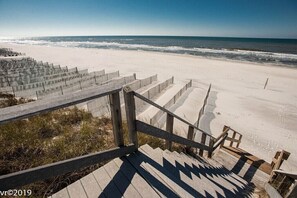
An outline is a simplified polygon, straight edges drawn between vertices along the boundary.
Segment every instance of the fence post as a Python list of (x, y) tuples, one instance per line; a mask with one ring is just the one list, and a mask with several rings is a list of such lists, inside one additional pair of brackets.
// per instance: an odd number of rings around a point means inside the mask
[[(174, 117), (172, 115), (167, 113), (166, 124), (166, 131), (170, 133), (171, 135), (173, 132), (173, 125)], [(172, 142), (167, 140), (166, 139), (166, 144), (165, 144), (167, 149), (171, 151), (172, 146)]]
[(269, 78), (268, 77), (265, 83), (264, 88), (265, 90), (268, 83)]
[(212, 137), (209, 142), (210, 151), (208, 151), (208, 158), (211, 158), (212, 156), (213, 148), (214, 144), (214, 140)]
[(237, 142), (236, 148), (238, 148), (240, 144), (242, 137), (241, 133), (238, 140), (240, 142)]
[(123, 91), (124, 95), (125, 104), (126, 116), (128, 128), (129, 138), (129, 143), (130, 143), (134, 144), (136, 149), (138, 148), (138, 141), (136, 127), (136, 119), (135, 106), (135, 102), (134, 93), (132, 89), (128, 86), (126, 86)]
[[(206, 134), (204, 133), (202, 133), (201, 140), (201, 144), (205, 145), (206, 139)], [(199, 155), (202, 156), (203, 156), (204, 150), (202, 149), (199, 150)]]
[(63, 90), (62, 86), (60, 86), (61, 93), (63, 96)]
[(113, 131), (114, 137), (115, 145), (119, 147), (124, 145), (123, 133), (122, 124), (121, 110), (120, 97), (119, 92), (117, 92), (109, 95), (111, 111), (111, 115), (113, 127)]
[[(192, 140), (193, 140), (194, 136), (194, 128), (191, 126), (189, 126), (188, 129), (187, 139)], [(192, 147), (188, 146), (187, 145), (186, 150), (190, 150), (191, 148)]]
[(236, 133), (237, 132), (233, 131), (232, 140), (230, 140), (230, 147), (234, 146), (233, 145), (233, 139), (235, 139)]
[(80, 86), (80, 90), (82, 90), (82, 88), (81, 81), (79, 81)]

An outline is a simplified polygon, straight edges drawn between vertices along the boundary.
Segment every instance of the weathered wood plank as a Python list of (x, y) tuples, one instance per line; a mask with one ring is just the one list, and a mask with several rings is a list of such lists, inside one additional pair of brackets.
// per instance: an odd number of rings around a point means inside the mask
[(127, 123), (128, 127), (129, 137), (129, 142), (135, 145), (136, 148), (138, 148), (138, 143), (136, 127), (136, 120), (135, 103), (135, 99), (133, 94), (133, 90), (129, 87), (126, 87), (125, 86), (123, 94), (124, 93), (125, 106)]
[[(217, 197), (217, 193), (220, 193), (221, 195), (225, 195), (224, 192), (213, 183), (202, 175), (203, 174), (198, 174), (198, 171), (195, 172), (191, 165), (190, 166), (192, 159), (189, 158), (185, 159), (180, 157), (176, 157), (174, 153), (164, 151), (162, 156), (174, 166), (177, 164), (183, 165), (184, 166), (175, 167), (175, 169), (179, 170), (179, 174), (181, 179), (182, 180), (189, 184), (199, 193), (204, 197), (210, 196), (213, 197)], [(206, 192), (211, 195), (208, 195), (204, 192)]]
[(224, 124), (223, 131), (216, 139), (215, 137), (215, 142), (213, 143), (215, 143), (224, 136), (226, 135), (224, 134), (227, 134), (230, 129), (230, 127), (225, 125)]
[(113, 181), (124, 197), (142, 197), (130, 182), (123, 174), (112, 160), (111, 162), (103, 166), (108, 174)]
[(226, 137), (226, 140), (229, 141), (230, 141), (230, 145), (232, 148), (233, 144), (231, 144), (232, 142), (239, 143), (240, 143), (240, 141), (236, 139), (230, 137)]
[(211, 158), (212, 156), (212, 154), (214, 150), (214, 144), (215, 140), (211, 138), (209, 142), (208, 158)]
[(86, 193), (88, 198), (93, 198), (104, 197), (104, 194), (103, 196), (102, 191), (93, 174), (91, 173), (86, 176), (80, 179), (82, 185), (85, 190)]
[[(147, 158), (146, 163), (147, 166), (150, 166), (153, 171), (166, 182), (166, 184), (170, 186), (172, 188), (177, 192), (180, 197), (198, 197), (199, 193), (193, 189), (190, 185), (181, 180), (177, 177), (173, 175), (171, 171), (167, 168), (165, 168), (163, 163), (161, 164), (159, 163), (161, 159), (157, 159), (164, 156), (160, 156), (160, 152), (159, 154), (155, 152), (154, 152), (152, 148), (145, 146), (147, 147), (140, 147), (139, 152), (140, 153)], [(149, 154), (146, 153), (151, 153)]]
[[(202, 134), (201, 139), (201, 144), (205, 144), (206, 140), (206, 135), (204, 134)], [(199, 151), (199, 155), (202, 156), (203, 156), (204, 151), (202, 150), (204, 149), (200, 149)]]
[(230, 147), (232, 147), (233, 146), (233, 142), (235, 142), (235, 139), (236, 133), (237, 132), (233, 131), (232, 137), (230, 141)]
[(90, 100), (108, 95), (114, 93), (121, 91), (121, 87), (108, 84), (109, 85), (105, 85), (99, 86), (95, 88), (83, 90), (79, 92), (75, 93), (67, 94), (58, 97), (45, 99), (43, 100), (39, 100), (32, 102), (15, 106), (3, 108), (0, 111), (0, 124), (2, 124), (15, 120), (26, 118), (43, 113), (49, 112), (55, 110), (62, 108), (67, 107), (81, 103)]
[[(166, 131), (171, 134), (173, 133), (173, 131), (174, 117), (172, 115), (168, 114), (167, 113), (166, 124)], [(166, 140), (166, 148), (169, 150), (171, 150), (172, 146), (172, 142), (168, 140)]]
[[(190, 126), (189, 125), (188, 130), (187, 139), (193, 141), (194, 141), (194, 128)], [(187, 151), (188, 150), (192, 148), (190, 146), (186, 146)], [(203, 133), (202, 135), (204, 135)]]
[(218, 146), (222, 147), (222, 146), (227, 138), (228, 138), (228, 134), (226, 134), (225, 137), (223, 137), (218, 143), (217, 141), (215, 145), (213, 145), (213, 151), (217, 149), (217, 147), (220, 147)]
[(80, 181), (80, 180), (77, 181), (68, 186), (67, 187), (67, 188), (69, 195), (70, 198), (87, 198), (86, 192), (85, 191)]
[(52, 195), (52, 198), (70, 198), (68, 193), (67, 188), (65, 188)]
[(127, 178), (139, 193), (142, 197), (145, 197), (149, 198), (154, 197), (160, 197), (152, 187), (142, 178), (134, 167), (127, 161), (123, 161), (122, 159), (118, 158), (117, 158), (113, 160), (120, 169), (120, 170)]
[(124, 145), (123, 131), (122, 124), (121, 108), (120, 97), (119, 92), (117, 92), (109, 95), (110, 101), (111, 116), (112, 120), (113, 132), (114, 137), (115, 145), (119, 147)]
[(179, 197), (173, 189), (169, 186), (167, 184), (163, 179), (156, 174), (150, 166), (145, 163), (142, 157), (140, 157), (133, 153), (126, 157), (127, 159), (134, 167), (145, 180), (156, 190), (161, 197), (171, 197), (175, 198)]
[(10, 189), (27, 184), (40, 180), (46, 179), (55, 176), (65, 173), (81, 169), (81, 168), (96, 164), (100, 162), (105, 161), (109, 159), (114, 159), (114, 158), (123, 156), (127, 154), (135, 151), (135, 145), (130, 145), (130, 146), (118, 148), (114, 148), (106, 151), (94, 153), (62, 161), (25, 170), (1, 176), (0, 177), (0, 190), (5, 190)]
[(93, 172), (93, 174), (97, 182), (101, 188), (103, 193), (106, 197), (122, 197), (122, 195), (118, 189), (113, 181), (107, 173), (105, 169), (102, 167)]
[(236, 148), (238, 148), (241, 142), (242, 136), (243, 135), (239, 134), (239, 138), (237, 143)]
[(172, 141), (178, 143), (188, 146), (199, 148), (209, 151), (210, 149), (208, 146), (204, 145), (201, 144), (187, 139), (174, 134), (171, 134), (163, 130), (150, 125), (143, 122), (137, 120), (136, 123), (136, 127), (137, 131), (160, 138), (161, 138)]

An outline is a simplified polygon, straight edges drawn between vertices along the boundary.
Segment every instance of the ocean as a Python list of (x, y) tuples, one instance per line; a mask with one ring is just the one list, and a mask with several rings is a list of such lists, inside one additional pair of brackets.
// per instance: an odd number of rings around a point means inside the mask
[(21, 44), (43, 45), (50, 46), (75, 47), (82, 48), (114, 49), (121, 50), (137, 50), (163, 52), (182, 54), (186, 54), (214, 58), (219, 58), (252, 62), (263, 63), (267, 63), (275, 65), (280, 65), (292, 67), (297, 67), (297, 39), (276, 39), (254, 38), (206, 37), (192, 37), (170, 36), (65, 36), (61, 37), (39, 37), (15, 39), (2, 39), (0, 42), (11, 42)]

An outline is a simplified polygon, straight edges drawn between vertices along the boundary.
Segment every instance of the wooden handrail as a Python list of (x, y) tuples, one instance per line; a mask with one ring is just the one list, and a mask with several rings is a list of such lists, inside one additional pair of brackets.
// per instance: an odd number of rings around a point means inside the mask
[(136, 120), (136, 130), (143, 133), (156, 137), (164, 139), (170, 141), (174, 142), (188, 146), (197, 148), (209, 151), (211, 151), (211, 149), (210, 147), (199, 143), (185, 138), (179, 136), (172, 133), (168, 133), (168, 132), (153, 126), (138, 120)]
[(207, 133), (203, 131), (197, 127), (180, 117), (163, 107), (157, 104), (143, 96), (133, 91), (133, 94), (140, 99), (157, 108), (169, 114), (175, 118), (181, 121), (197, 130), (202, 133), (208, 136), (212, 139), (214, 139), (214, 137)]
[(220, 140), (226, 133), (227, 135), (227, 133), (230, 129), (230, 127), (228, 126), (226, 126), (221, 134), (216, 138), (215, 139), (215, 144), (218, 140), (219, 142), (219, 138)]
[(213, 151), (217, 149), (216, 148), (220, 145), (227, 139), (228, 135), (228, 133), (225, 133), (225, 137), (224, 135), (222, 139), (221, 137), (221, 140), (217, 142), (216, 143), (213, 148)]
[(47, 179), (55, 176), (63, 174), (83, 168), (89, 166), (94, 165), (107, 160), (112, 159), (126, 155), (135, 151), (135, 145), (129, 145), (125, 147), (118, 147), (108, 150), (94, 153), (78, 157), (41, 166), (9, 174), (0, 176), (0, 190), (4, 190), (11, 189), (41, 180)]
[(286, 176), (290, 177), (296, 180), (297, 180), (297, 172), (289, 172), (282, 170), (272, 170), (272, 172), (273, 172), (285, 175)]
[(90, 100), (98, 98), (118, 92), (123, 88), (120, 86), (115, 87), (114, 85), (106, 85), (102, 85), (102, 86), (90, 89), (83, 90), (79, 92), (65, 95), (53, 98), (43, 100), (39, 100), (32, 102), (15, 106), (9, 107), (4, 108), (0, 109), (0, 124), (3, 124), (9, 122), (26, 118), (36, 115), (56, 110), (62, 108), (71, 106)]

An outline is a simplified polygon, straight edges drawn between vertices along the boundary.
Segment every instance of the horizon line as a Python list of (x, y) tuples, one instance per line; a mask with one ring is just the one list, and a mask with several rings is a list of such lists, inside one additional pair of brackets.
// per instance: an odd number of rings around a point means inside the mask
[(112, 34), (110, 35), (54, 35), (30, 36), (0, 36), (0, 39), (7, 38), (5, 39), (20, 38), (35, 38), (54, 37), (117, 37), (115, 36), (122, 37), (191, 37), (218, 38), (229, 38), (248, 39), (280, 39), (297, 40), (297, 36), (296, 38), (286, 37), (258, 37), (238, 36), (215, 36), (195, 35), (152, 35), (147, 35), (143, 34), (135, 35), (131, 35)]

